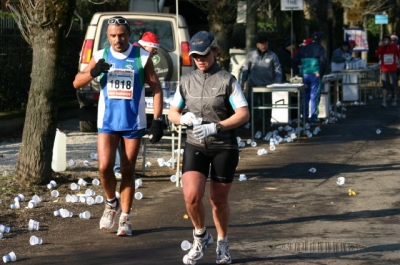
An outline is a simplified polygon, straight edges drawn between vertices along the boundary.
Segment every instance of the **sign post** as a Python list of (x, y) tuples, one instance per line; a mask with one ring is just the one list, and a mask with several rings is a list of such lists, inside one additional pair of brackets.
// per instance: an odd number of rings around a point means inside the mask
[[(293, 43), (293, 10), (303, 10), (303, 0), (281, 0), (281, 11), (291, 11), (291, 40)], [(293, 76), (293, 70), (291, 67), (291, 79)], [(293, 48), (291, 51), (291, 59), (293, 56)]]
[(388, 24), (388, 15), (386, 14), (378, 14), (376, 15), (375, 16), (375, 24), (380, 24), (380, 40), (382, 40), (383, 36), (383, 24)]

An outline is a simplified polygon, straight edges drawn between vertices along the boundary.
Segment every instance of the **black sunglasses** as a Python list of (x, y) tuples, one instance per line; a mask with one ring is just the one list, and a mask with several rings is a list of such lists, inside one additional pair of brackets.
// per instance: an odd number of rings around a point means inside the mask
[(208, 53), (204, 55), (196, 54), (192, 54), (192, 57), (196, 59), (201, 58), (205, 58), (210, 54), (210, 50)]
[(124, 18), (112, 18), (108, 19), (108, 24), (121, 24), (125, 25), (130, 26), (129, 22)]

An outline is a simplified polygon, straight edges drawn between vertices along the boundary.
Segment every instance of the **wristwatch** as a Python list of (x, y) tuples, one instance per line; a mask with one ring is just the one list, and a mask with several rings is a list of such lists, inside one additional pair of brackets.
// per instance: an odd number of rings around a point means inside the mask
[(219, 123), (218, 123), (215, 125), (217, 133), (219, 133), (223, 130), (223, 126)]

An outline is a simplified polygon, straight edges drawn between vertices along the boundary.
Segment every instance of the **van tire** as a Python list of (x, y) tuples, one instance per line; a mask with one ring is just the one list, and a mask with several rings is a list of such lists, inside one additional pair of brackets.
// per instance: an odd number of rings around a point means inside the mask
[(97, 132), (97, 122), (95, 121), (79, 121), (80, 131), (81, 132)]
[(171, 58), (168, 52), (164, 49), (160, 47), (157, 54), (153, 56), (152, 60), (153, 62), (156, 73), (160, 81), (170, 81), (171, 78), (173, 73), (173, 63)]

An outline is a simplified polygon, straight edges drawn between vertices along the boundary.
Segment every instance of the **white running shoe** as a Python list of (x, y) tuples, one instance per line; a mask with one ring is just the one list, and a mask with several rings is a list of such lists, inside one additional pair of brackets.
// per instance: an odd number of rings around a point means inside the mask
[(108, 203), (106, 201), (105, 205), (105, 209), (101, 218), (100, 223), (100, 229), (104, 230), (108, 230), (112, 228), (114, 225), (116, 217), (116, 215), (120, 213), (121, 212), (121, 208), (119, 200), (117, 198), (117, 205), (114, 207), (113, 207)]
[(199, 237), (195, 235), (194, 230), (193, 232), (193, 236), (194, 238), (191, 249), (188, 253), (188, 259), (190, 260), (194, 260), (196, 261), (202, 258), (206, 249), (213, 243), (213, 239), (212, 235), (207, 232), (206, 231), (206, 235), (202, 238)]
[(228, 241), (217, 241), (217, 245), (216, 252), (217, 256), (216, 260), (216, 264), (231, 264), (232, 262), (232, 260), (230, 254)]
[(119, 236), (132, 236), (132, 232), (130, 220), (125, 216), (126, 217), (120, 217), (119, 222), (119, 226), (117, 234)]

